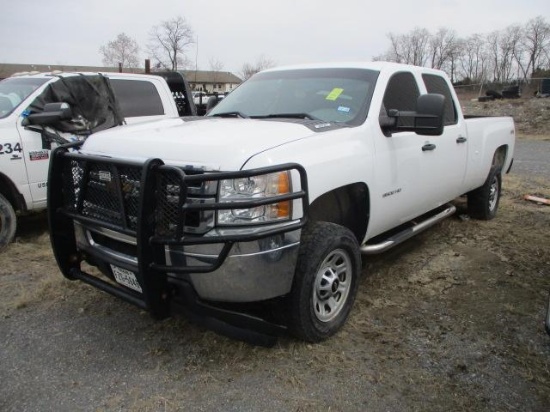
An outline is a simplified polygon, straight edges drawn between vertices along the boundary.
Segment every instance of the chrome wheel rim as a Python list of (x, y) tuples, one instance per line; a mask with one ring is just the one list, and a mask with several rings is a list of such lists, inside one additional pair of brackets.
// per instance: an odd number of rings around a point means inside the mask
[(490, 186), (489, 191), (489, 211), (493, 212), (495, 210), (498, 200), (499, 185), (498, 184), (498, 178), (495, 176)]
[(344, 249), (336, 249), (329, 254), (324, 260), (320, 266), (316, 275), (313, 293), (313, 308), (316, 318), (322, 322), (328, 322), (334, 319), (342, 310), (345, 306), (351, 288), (352, 276), (352, 265), (350, 256)]

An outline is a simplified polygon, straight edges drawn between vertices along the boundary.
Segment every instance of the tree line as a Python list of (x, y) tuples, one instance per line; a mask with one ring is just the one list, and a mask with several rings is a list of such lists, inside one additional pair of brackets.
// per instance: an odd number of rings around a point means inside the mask
[[(152, 62), (152, 67), (156, 69), (170, 70), (175, 71), (193, 67), (193, 63), (187, 54), (188, 50), (195, 42), (195, 35), (191, 26), (183, 16), (177, 16), (152, 27), (149, 33), (148, 41), (145, 48), (146, 53)], [(99, 51), (102, 56), (103, 64), (114, 67), (131, 68), (139, 67), (141, 48), (136, 40), (124, 33), (120, 33), (115, 39), (100, 47)], [(257, 72), (275, 65), (274, 61), (261, 55), (254, 63), (244, 63), (240, 73), (241, 78), (245, 80)], [(210, 70), (217, 72), (223, 70), (224, 63), (212, 57), (209, 61)]]
[[(455, 84), (459, 81), (465, 83), (497, 82), (504, 83), (519, 79), (527, 81), (538, 74), (546, 77), (550, 76), (550, 25), (543, 16), (539, 16), (522, 25), (516, 24), (485, 34), (474, 34), (465, 38), (459, 37), (455, 30), (448, 28), (441, 28), (432, 34), (426, 28), (417, 28), (405, 34), (388, 33), (388, 37), (390, 44), (385, 53), (372, 59), (424, 66), (444, 70)], [(190, 24), (181, 15), (160, 23), (151, 28), (145, 50), (152, 62), (152, 67), (157, 69), (172, 70), (185, 69), (193, 67), (193, 61), (187, 55), (189, 49), (195, 42), (196, 37)], [(120, 65), (126, 68), (139, 66), (141, 49), (137, 42), (125, 33), (120, 33), (116, 39), (100, 47), (104, 65), (115, 66)], [(257, 72), (275, 65), (274, 61), (261, 55), (254, 63), (244, 63), (239, 74), (244, 81)], [(211, 71), (221, 71), (224, 66), (222, 62), (213, 58), (209, 62)]]
[(447, 72), (453, 82), (476, 83), (487, 81), (504, 83), (519, 79), (527, 81), (537, 74), (550, 69), (550, 25), (541, 15), (522, 25), (516, 24), (485, 34), (474, 34), (465, 38), (459, 37), (454, 29), (442, 28), (431, 34), (427, 29), (417, 28), (405, 34), (388, 33), (390, 44), (386, 52), (374, 59), (441, 69)]

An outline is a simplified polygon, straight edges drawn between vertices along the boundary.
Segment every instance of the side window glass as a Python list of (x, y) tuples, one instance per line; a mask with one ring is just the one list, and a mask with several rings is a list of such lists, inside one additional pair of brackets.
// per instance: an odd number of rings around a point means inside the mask
[[(389, 81), (384, 95), (383, 104), (384, 108), (381, 108), (381, 113), (391, 109), (396, 109), (400, 111), (415, 111), (416, 109), (417, 99), (420, 93), (415, 79), (411, 72), (401, 72), (393, 75)], [(411, 118), (400, 118), (398, 126), (413, 126), (415, 121)]]
[(444, 125), (451, 125), (456, 124), (458, 120), (453, 98), (450, 90), (447, 83), (443, 77), (437, 75), (429, 74), (423, 74), (422, 77), (426, 87), (428, 93), (442, 94), (445, 98)]
[(150, 81), (135, 80), (109, 79), (113, 88), (124, 117), (134, 117), (147, 116), (164, 115), (164, 110), (162, 101), (155, 86)]

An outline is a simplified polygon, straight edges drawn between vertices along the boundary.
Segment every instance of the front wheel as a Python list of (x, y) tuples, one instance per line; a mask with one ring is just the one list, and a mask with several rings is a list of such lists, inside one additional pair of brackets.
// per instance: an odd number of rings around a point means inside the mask
[(302, 234), (299, 256), (291, 293), (289, 297), (289, 307), (288, 320), (290, 331), (298, 338), (311, 342), (319, 342), (335, 334), (345, 323), (353, 305), (357, 292), (361, 267), (361, 261), (358, 243), (352, 232), (346, 228), (332, 223), (324, 222), (316, 222), (307, 226)]
[(12, 241), (15, 235), (17, 223), (16, 216), (15, 212), (11, 204), (4, 196), (0, 194), (0, 250)]
[(487, 220), (493, 219), (497, 213), (501, 192), (501, 171), (499, 167), (493, 166), (483, 186), (468, 193), (468, 210), (470, 215), (476, 219)]

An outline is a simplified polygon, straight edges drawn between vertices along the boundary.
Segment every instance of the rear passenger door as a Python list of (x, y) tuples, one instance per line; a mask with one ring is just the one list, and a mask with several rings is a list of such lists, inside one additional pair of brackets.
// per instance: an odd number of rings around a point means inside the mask
[(427, 92), (441, 94), (445, 97), (444, 130), (442, 136), (426, 136), (426, 140), (435, 146), (432, 156), (425, 156), (424, 173), (426, 180), (430, 180), (434, 183), (428, 190), (427, 196), (434, 199), (437, 206), (459, 196), (464, 180), (467, 166), (468, 144), (465, 123), (459, 118), (458, 113), (450, 86), (445, 78), (436, 74), (424, 73), (422, 77)]

